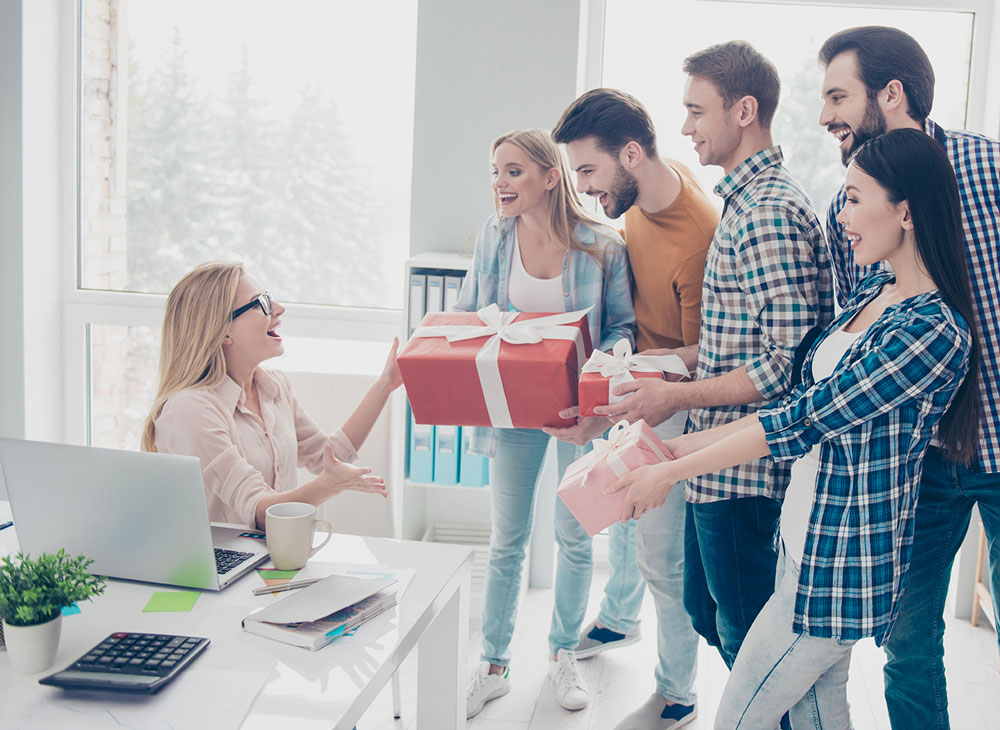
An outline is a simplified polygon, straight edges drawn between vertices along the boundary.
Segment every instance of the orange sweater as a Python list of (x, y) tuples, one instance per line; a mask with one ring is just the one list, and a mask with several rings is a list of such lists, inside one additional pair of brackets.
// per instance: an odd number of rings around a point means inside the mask
[(637, 351), (653, 348), (673, 348), (697, 343), (700, 325), (701, 293), (707, 252), (720, 216), (699, 185), (690, 169), (676, 161), (665, 158), (666, 162), (681, 178), (681, 189), (676, 199), (665, 209), (653, 214), (647, 214), (634, 204), (625, 214), (623, 235), (628, 251), (634, 278), (633, 299), (638, 328)]

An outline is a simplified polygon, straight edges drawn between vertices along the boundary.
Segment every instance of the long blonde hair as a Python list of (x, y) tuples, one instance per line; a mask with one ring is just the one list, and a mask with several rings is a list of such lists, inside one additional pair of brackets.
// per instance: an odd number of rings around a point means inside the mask
[[(600, 258), (598, 252), (587, 249), (579, 243), (574, 234), (576, 226), (581, 223), (590, 227), (597, 225), (597, 221), (586, 211), (572, 187), (569, 168), (564, 157), (548, 131), (537, 129), (513, 130), (493, 140), (491, 151), (491, 157), (500, 145), (506, 142), (513, 144), (526, 153), (531, 160), (545, 171), (555, 168), (560, 172), (560, 178), (555, 188), (549, 192), (548, 203), (549, 223), (554, 236), (569, 249), (584, 250), (596, 259)], [(495, 196), (495, 205), (498, 217), (502, 217), (498, 201)]]
[(152, 408), (144, 423), (141, 444), (143, 451), (155, 451), (154, 423), (167, 399), (183, 390), (191, 388), (213, 388), (221, 384), (227, 374), (222, 344), (229, 327), (237, 286), (243, 271), (242, 264), (235, 262), (209, 262), (200, 265), (183, 277), (168, 294), (162, 330), (158, 388)]

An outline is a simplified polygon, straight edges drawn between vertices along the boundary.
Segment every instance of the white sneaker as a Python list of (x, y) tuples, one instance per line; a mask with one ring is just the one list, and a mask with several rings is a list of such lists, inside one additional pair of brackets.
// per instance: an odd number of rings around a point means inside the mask
[(589, 692), (578, 666), (573, 652), (565, 649), (558, 649), (556, 661), (549, 661), (548, 674), (553, 685), (558, 703), (566, 710), (579, 710), (585, 708), (589, 701)]
[(477, 670), (473, 670), (470, 674), (470, 679), (467, 691), (467, 720), (480, 712), (487, 702), (507, 694), (511, 688), (506, 669), (504, 675), (490, 674), (490, 662), (481, 662)]

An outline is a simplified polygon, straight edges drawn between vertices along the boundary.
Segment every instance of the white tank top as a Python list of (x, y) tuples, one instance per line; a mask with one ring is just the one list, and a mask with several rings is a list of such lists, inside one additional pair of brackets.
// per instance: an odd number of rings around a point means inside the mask
[[(794, 462), (791, 468), (790, 481), (782, 506), (780, 520), (780, 533), (787, 554), (797, 565), (801, 564), (806, 534), (815, 494), (819, 466), (820, 446), (818, 443), (806, 454)], [(812, 365), (812, 374), (815, 382), (831, 376), (842, 358), (854, 342), (863, 335), (865, 330), (858, 332), (846, 332), (842, 329), (838, 329), (825, 338), (817, 349)]]
[(522, 262), (516, 228), (515, 226), (514, 237), (513, 258), (508, 285), (508, 299), (512, 308), (521, 312), (565, 312), (565, 305), (563, 293), (563, 279), (562, 275), (549, 279), (536, 278), (526, 271)]

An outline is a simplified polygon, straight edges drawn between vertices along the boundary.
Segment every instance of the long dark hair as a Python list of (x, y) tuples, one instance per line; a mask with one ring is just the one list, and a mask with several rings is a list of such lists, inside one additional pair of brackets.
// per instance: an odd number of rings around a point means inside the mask
[(906, 200), (912, 217), (917, 252), (945, 303), (964, 318), (973, 334), (968, 372), (953, 401), (941, 421), (939, 436), (952, 460), (967, 464), (972, 462), (977, 453), (980, 415), (979, 382), (979, 348), (974, 315), (961, 214), (961, 202), (954, 170), (942, 146), (935, 139), (916, 129), (898, 129), (871, 140), (859, 148), (852, 159), (855, 165), (880, 183), (894, 205)]

